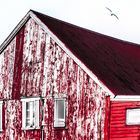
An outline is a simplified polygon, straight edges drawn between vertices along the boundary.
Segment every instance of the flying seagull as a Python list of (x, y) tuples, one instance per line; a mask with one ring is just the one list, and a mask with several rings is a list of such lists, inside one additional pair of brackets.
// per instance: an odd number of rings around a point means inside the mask
[(113, 16), (117, 18), (119, 20), (118, 16), (112, 12), (112, 10), (107, 7), (105, 8), (110, 11), (111, 16)]

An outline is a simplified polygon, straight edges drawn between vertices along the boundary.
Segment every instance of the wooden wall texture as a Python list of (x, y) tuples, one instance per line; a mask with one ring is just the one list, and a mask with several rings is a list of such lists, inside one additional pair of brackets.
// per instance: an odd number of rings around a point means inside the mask
[[(45, 140), (99, 140), (103, 139), (104, 135), (105, 106), (106, 102), (105, 93), (102, 88), (97, 85), (74, 61), (69, 55), (65, 53), (57, 43), (52, 39), (50, 35), (45, 32), (33, 19), (29, 19), (29, 20), (21, 30), (17, 34), (15, 37), (7, 47), (0, 55), (0, 99), (3, 100), (3, 130), (0, 134), (0, 140), (41, 140), (41, 129), (35, 130), (22, 130), (22, 110), (21, 97), (39, 97), (39, 96), (44, 98), (44, 103), (43, 105), (40, 99), (40, 127), (42, 124), (42, 109), (44, 113), (43, 117), (44, 123)], [(62, 129), (57, 129), (53, 127), (54, 99), (54, 95), (62, 96), (66, 96), (67, 102), (66, 128)], [(113, 129), (112, 127), (111, 133), (113, 133)]]
[(110, 140), (139, 140), (140, 138), (140, 126), (138, 125), (126, 125), (126, 110), (130, 108), (140, 108), (140, 102), (136, 101), (127, 102), (125, 101), (112, 101), (111, 104), (111, 108), (110, 117), (111, 115), (110, 122)]

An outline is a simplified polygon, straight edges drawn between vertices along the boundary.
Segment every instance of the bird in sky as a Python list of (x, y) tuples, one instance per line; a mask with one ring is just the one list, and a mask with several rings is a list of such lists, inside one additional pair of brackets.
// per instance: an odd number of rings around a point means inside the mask
[(107, 7), (105, 8), (109, 11), (110, 11), (111, 16), (113, 16), (117, 18), (119, 20), (118, 16), (112, 12), (112, 10)]

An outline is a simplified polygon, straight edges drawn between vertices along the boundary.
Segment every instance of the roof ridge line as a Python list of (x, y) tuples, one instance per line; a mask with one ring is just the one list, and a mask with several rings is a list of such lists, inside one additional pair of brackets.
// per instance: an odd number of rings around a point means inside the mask
[(86, 28), (83, 27), (69, 22), (62, 20), (59, 19), (45, 14), (40, 12), (38, 12), (34, 10), (29, 10), (33, 12), (33, 13), (37, 13), (42, 15), (46, 17), (57, 21), (63, 23), (61, 24), (65, 24), (74, 28), (75, 28), (86, 31), (93, 34), (104, 37), (104, 38), (108, 38), (119, 42), (128, 44), (135, 45), (136, 48), (136, 44), (138, 48), (139, 47), (140, 49), (140, 44), (136, 43), (121, 39), (115, 37), (105, 34), (94, 31), (90, 29)]

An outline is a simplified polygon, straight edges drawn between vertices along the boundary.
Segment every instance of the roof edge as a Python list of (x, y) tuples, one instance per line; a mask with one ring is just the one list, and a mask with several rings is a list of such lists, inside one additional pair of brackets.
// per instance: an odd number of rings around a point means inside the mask
[(118, 95), (116, 96), (113, 97), (115, 98), (111, 98), (111, 101), (140, 101), (140, 95)]
[(9, 35), (0, 46), (0, 55), (3, 51), (9, 44), (16, 35), (17, 33), (25, 24), (30, 18), (30, 14), (31, 10), (30, 9), (27, 13), (17, 25), (12, 31)]
[(86, 28), (85, 28), (81, 26), (79, 26), (75, 24), (62, 20), (61, 20), (57, 18), (55, 18), (51, 16), (46, 15), (42, 13), (38, 12), (34, 10), (29, 10), (32, 11), (34, 13), (38, 13), (48, 17), (51, 18), (52, 18), (58, 21), (59, 22), (64, 23), (62, 24), (66, 24), (79, 29), (85, 30), (86, 32), (93, 33), (100, 36), (105, 37), (109, 39), (111, 39), (115, 41), (122, 42), (120, 43), (125, 43), (137, 46), (140, 46), (140, 44), (138, 43), (133, 42), (126, 40), (115, 37), (105, 34), (99, 32)]
[(77, 63), (77, 65), (81, 67), (95, 82), (106, 92), (106, 96), (109, 96), (114, 97), (114, 94), (104, 85), (92, 71), (88, 68), (87, 67), (84, 63), (80, 62), (82, 61), (78, 59), (66, 46), (50, 29), (35, 15), (33, 10), (29, 10), (28, 12), (22, 19), (18, 24), (13, 30), (10, 34), (1, 45), (0, 48), (0, 55), (9, 44), (16, 35), (17, 33), (25, 24), (30, 18), (33, 18), (37, 23), (38, 24), (43, 28), (45, 32), (49, 34), (63, 50)]
[(106, 92), (106, 96), (109, 96), (114, 97), (114, 94), (104, 85), (92, 71), (82, 62), (80, 62), (82, 61), (78, 59), (66, 46), (51, 30), (35, 15), (33, 11), (31, 11), (31, 16), (36, 22), (37, 23), (43, 28), (46, 32), (47, 33), (52, 37), (61, 48), (62, 49), (75, 61), (77, 65), (83, 69), (98, 85)]

